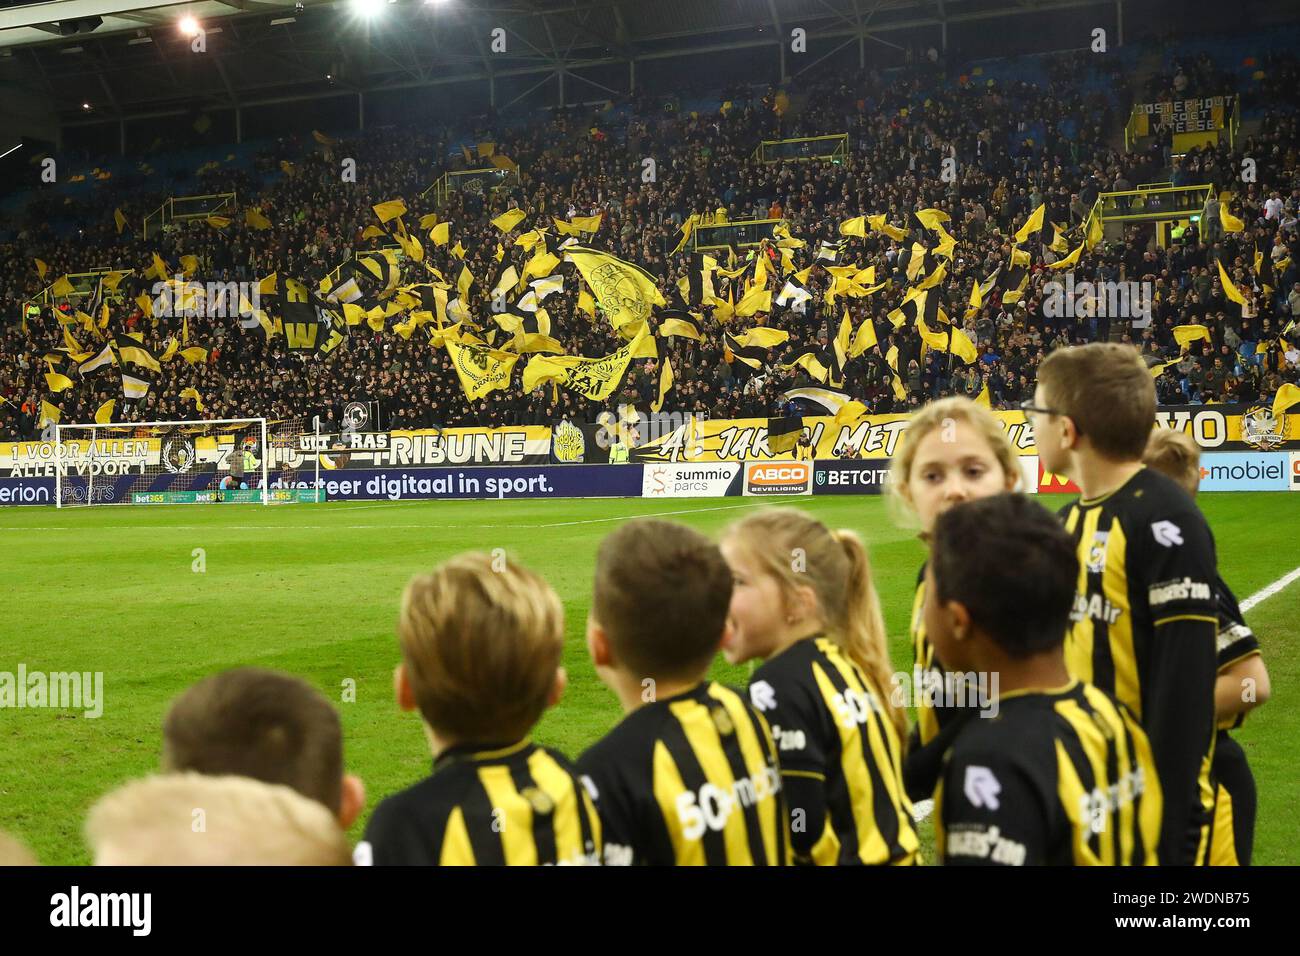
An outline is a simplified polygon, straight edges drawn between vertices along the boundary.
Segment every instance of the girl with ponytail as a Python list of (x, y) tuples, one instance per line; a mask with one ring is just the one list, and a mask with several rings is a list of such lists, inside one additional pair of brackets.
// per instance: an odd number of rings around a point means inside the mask
[(768, 719), (778, 749), (797, 862), (817, 864), (911, 864), (917, 862), (918, 841), (902, 780), (902, 745), (906, 735), (905, 715), (891, 703), (891, 672), (883, 620), (866, 550), (855, 532), (833, 531), (798, 509), (778, 508), (762, 510), (728, 528), (720, 545), (733, 573), (734, 587), (730, 613), (731, 634), (723, 643), (723, 654), (731, 664), (763, 659), (748, 685), (752, 703)]

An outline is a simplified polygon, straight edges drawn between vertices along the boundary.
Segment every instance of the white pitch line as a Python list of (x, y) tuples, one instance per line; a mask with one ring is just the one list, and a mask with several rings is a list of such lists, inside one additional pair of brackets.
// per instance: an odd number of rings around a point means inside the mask
[(1290, 584), (1300, 578), (1300, 567), (1297, 567), (1282, 577), (1240, 602), (1240, 610), (1244, 614), (1258, 604), (1284, 589)]

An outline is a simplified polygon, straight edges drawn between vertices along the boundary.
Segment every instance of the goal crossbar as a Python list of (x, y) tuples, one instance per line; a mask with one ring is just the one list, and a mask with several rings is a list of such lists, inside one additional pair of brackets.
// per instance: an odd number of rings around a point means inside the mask
[[(57, 508), (68, 504), (173, 502), (203, 500), (214, 493), (216, 500), (246, 501), (268, 505), (274, 502), (270, 479), (275, 460), (283, 457), (284, 442), (298, 443), (304, 430), (300, 422), (269, 421), (265, 418), (230, 418), (222, 419), (105, 423), (55, 423), (55, 496)], [(212, 445), (206, 445), (206, 459), (200, 442), (189, 440), (195, 436), (212, 436), (227, 430), (243, 435), (248, 447), (237, 439), (227, 458), (213, 457)], [(169, 488), (168, 473), (192, 479), (192, 490), (182, 492), (150, 490), (160, 487)], [(258, 486), (250, 490), (243, 484), (244, 460), (246, 449), (256, 453), (247, 477)], [(224, 484), (215, 460), (225, 463), (229, 485)], [(133, 440), (158, 444), (127, 446), (105, 444)], [(198, 479), (207, 472), (213, 474), (211, 489)], [(174, 439), (179, 439), (179, 455), (169, 449)], [(102, 473), (113, 478), (100, 477), (100, 488), (96, 490), (96, 476)], [(242, 493), (223, 497), (229, 490)], [(272, 433), (270, 425), (279, 426), (280, 430)], [(318, 479), (319, 455), (315, 456)]]

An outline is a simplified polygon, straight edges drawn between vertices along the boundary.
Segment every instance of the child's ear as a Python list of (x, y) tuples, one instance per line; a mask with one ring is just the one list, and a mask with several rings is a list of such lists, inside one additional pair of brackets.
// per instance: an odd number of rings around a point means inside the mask
[(338, 815), (338, 821), (341, 827), (345, 830), (349, 829), (364, 808), (366, 796), (364, 785), (360, 778), (352, 774), (344, 774), (342, 781), (340, 807)]
[(563, 666), (558, 666), (556, 671), (553, 685), (548, 697), (546, 706), (549, 708), (558, 705), (567, 687), (567, 672)]
[(613, 665), (613, 658), (607, 636), (603, 628), (589, 614), (588, 618), (586, 638), (588, 651), (594, 666), (598, 668), (607, 667)]
[(417, 708), (415, 696), (408, 679), (404, 663), (399, 663), (394, 672), (394, 688), (397, 705), (403, 711), (411, 711)]

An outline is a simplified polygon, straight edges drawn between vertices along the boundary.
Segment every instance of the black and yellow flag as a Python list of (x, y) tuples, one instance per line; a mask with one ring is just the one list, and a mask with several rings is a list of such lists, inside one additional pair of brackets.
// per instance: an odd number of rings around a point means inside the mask
[(660, 375), (657, 400), (651, 406), (652, 411), (656, 413), (661, 411), (667, 394), (671, 389), (674, 383), (674, 376), (670, 360), (665, 357)]
[(157, 355), (142, 343), (128, 336), (116, 336), (115, 343), (120, 361), (124, 364), (131, 364), (157, 372), (161, 372), (161, 365)]
[(604, 401), (619, 387), (633, 358), (646, 354), (645, 345), (653, 344), (648, 325), (642, 325), (636, 335), (623, 347), (607, 356), (595, 359), (576, 356), (538, 356), (530, 360), (523, 374), (524, 391), (530, 391), (543, 381), (553, 381), (593, 401)]
[(789, 416), (780, 418), (768, 418), (767, 443), (769, 452), (774, 455), (788, 454), (794, 450), (804, 427), (802, 416)]

